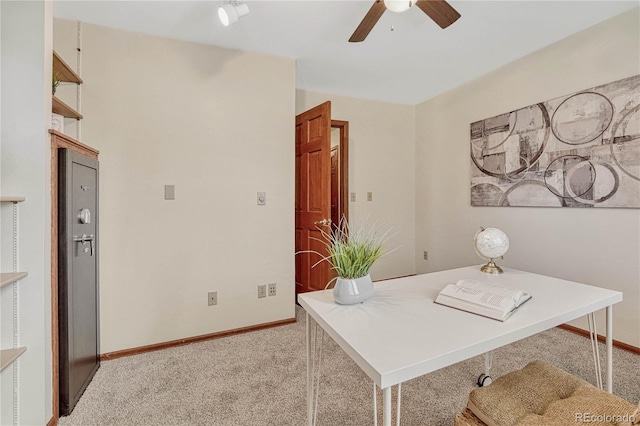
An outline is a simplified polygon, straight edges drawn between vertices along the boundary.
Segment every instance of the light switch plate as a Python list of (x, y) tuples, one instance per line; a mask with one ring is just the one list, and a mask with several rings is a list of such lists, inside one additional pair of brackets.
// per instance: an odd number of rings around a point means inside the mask
[(367, 201), (372, 201), (373, 199), (373, 193), (371, 192), (367, 192)]
[(356, 194), (355, 192), (351, 192), (350, 197), (350, 201), (352, 202), (356, 202)]
[(165, 191), (164, 195), (164, 199), (167, 200), (175, 200), (175, 185), (165, 185), (164, 190)]
[(258, 192), (257, 195), (257, 205), (266, 205), (266, 192)]

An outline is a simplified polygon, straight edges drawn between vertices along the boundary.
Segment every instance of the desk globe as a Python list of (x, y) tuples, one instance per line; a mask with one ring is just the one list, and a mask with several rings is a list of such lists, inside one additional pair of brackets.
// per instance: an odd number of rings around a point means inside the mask
[(503, 273), (503, 270), (495, 264), (494, 260), (500, 258), (502, 259), (509, 247), (509, 240), (506, 234), (502, 231), (496, 228), (483, 228), (481, 227), (475, 235), (474, 238), (474, 248), (477, 254), (483, 259), (488, 260), (487, 264), (481, 267), (481, 271), (486, 273), (495, 274)]

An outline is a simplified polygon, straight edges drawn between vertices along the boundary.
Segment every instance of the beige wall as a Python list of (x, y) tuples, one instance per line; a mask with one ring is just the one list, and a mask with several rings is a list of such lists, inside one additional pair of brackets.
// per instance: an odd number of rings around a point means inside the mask
[[(356, 194), (356, 202), (350, 202), (349, 209), (351, 218), (357, 222), (365, 221), (369, 224), (381, 221), (392, 226), (395, 236), (388, 243), (388, 249), (398, 248), (393, 252), (377, 261), (372, 268), (371, 273), (374, 280), (395, 277), (414, 273), (414, 171), (413, 164), (414, 140), (414, 107), (301, 90), (296, 90), (296, 113), (300, 113), (328, 100), (332, 102), (332, 119), (349, 121), (349, 191)], [(367, 192), (373, 192), (373, 201), (367, 201)]]
[[(83, 116), (82, 141), (100, 150), (100, 297), (101, 349), (102, 353), (294, 317), (294, 241), (293, 224), (294, 166), (295, 64), (292, 60), (230, 50), (83, 24), (82, 37)], [(75, 46), (75, 23), (56, 19), (54, 31), (56, 49), (69, 52), (69, 43)], [(257, 299), (257, 284), (277, 283), (277, 296)], [(164, 184), (175, 185), (176, 201), (164, 201)], [(218, 291), (218, 306), (207, 306), (207, 292)], [(267, 192), (267, 206), (256, 206), (257, 191)]]
[[(163, 39), (83, 24), (83, 141), (101, 150), (101, 293), (102, 353), (121, 349), (286, 318), (293, 316), (293, 115), (331, 99), (333, 118), (350, 122), (350, 192), (355, 192), (358, 200), (349, 204), (352, 219), (389, 222), (397, 233), (389, 246), (400, 248), (375, 264), (371, 274), (378, 279), (478, 263), (469, 241), (479, 225), (500, 227), (508, 233), (513, 243), (504, 265), (623, 290), (626, 302), (615, 309), (617, 339), (639, 346), (640, 276), (640, 216), (638, 210), (601, 210), (469, 207), (469, 122), (639, 73), (637, 9), (551, 46), (416, 107), (300, 90), (294, 91), (294, 61)], [(74, 64), (75, 22), (55, 21), (55, 48)], [(278, 297), (256, 299), (256, 284), (278, 282)], [(162, 200), (164, 184), (176, 184), (177, 201)], [(207, 307), (206, 292), (218, 290), (219, 306)], [(268, 206), (255, 205), (255, 192), (267, 191)], [(430, 261), (422, 260), (422, 251), (429, 250)], [(373, 192), (373, 202), (366, 201), (366, 192)]]
[[(502, 263), (507, 266), (624, 291), (624, 302), (614, 308), (614, 338), (640, 347), (640, 210), (634, 209), (472, 208), (470, 202), (469, 124), (473, 122), (536, 103), (634, 75), (640, 74), (640, 47), (639, 10), (635, 9), (532, 54), (416, 107), (416, 259), (418, 272), (435, 271), (479, 262), (472, 248), (471, 239), (480, 225), (502, 228), (509, 235), (511, 247)], [(421, 251), (429, 249), (430, 261), (421, 261)]]

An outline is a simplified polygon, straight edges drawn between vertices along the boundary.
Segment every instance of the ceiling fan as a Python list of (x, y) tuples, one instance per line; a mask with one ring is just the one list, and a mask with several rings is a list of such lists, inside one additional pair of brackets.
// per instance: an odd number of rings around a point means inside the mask
[(455, 22), (461, 16), (458, 12), (444, 0), (375, 0), (375, 1), (349, 40), (349, 42), (360, 42), (364, 40), (387, 9), (397, 12), (402, 12), (407, 10), (415, 4), (419, 8), (425, 13), (443, 29)]

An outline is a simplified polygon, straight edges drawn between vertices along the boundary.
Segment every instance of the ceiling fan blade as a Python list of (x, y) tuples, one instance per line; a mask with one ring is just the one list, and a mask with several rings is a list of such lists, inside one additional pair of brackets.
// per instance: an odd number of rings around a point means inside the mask
[(378, 21), (382, 15), (386, 10), (383, 0), (376, 0), (350, 38), (348, 42), (360, 42), (365, 40), (365, 39)]
[(451, 6), (444, 0), (417, 0), (416, 5), (443, 29), (455, 22), (461, 15)]

